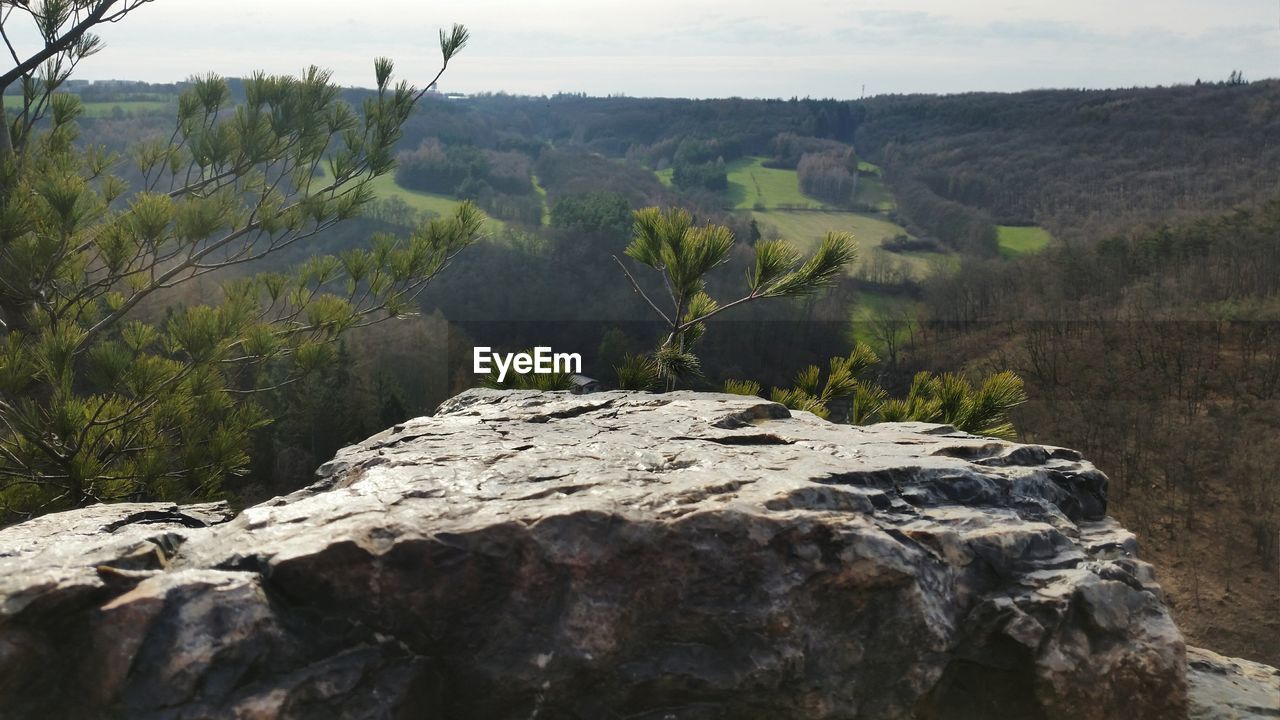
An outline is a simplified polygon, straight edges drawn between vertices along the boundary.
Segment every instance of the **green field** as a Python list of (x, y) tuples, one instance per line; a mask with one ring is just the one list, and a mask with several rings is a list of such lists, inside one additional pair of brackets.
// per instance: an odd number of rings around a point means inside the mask
[[(728, 188), (725, 194), (728, 209), (752, 209), (758, 205), (772, 210), (782, 206), (812, 208), (824, 208), (824, 204), (805, 195), (801, 192), (796, 171), (792, 170), (767, 168), (762, 165), (766, 159), (761, 157), (744, 157), (727, 164), (726, 169)], [(673, 168), (667, 168), (654, 172), (659, 181), (668, 188), (673, 186)]]
[(540, 184), (536, 175), (531, 175), (531, 182), (534, 189), (541, 201), (542, 205), (542, 213), (540, 225), (549, 226), (551, 221), (550, 210), (548, 206), (546, 190)]
[[(851, 232), (861, 247), (860, 262), (869, 258), (871, 249), (896, 236), (909, 234), (904, 228), (878, 213), (895, 209), (893, 194), (879, 178), (880, 168), (860, 160), (859, 169), (862, 173), (855, 200), (878, 211), (874, 213), (839, 211), (801, 193), (796, 171), (763, 167), (764, 157), (746, 157), (727, 164), (729, 187), (725, 197), (733, 210), (750, 210), (765, 236), (770, 236), (770, 229), (808, 252), (816, 247), (828, 232)], [(951, 259), (949, 255), (941, 253), (893, 253), (892, 257), (910, 265), (915, 276), (922, 277), (935, 271)], [(669, 168), (654, 173), (665, 186), (672, 186), (673, 170)]]
[[(766, 237), (771, 226), (780, 236), (806, 251), (815, 249), (828, 232), (851, 232), (860, 247), (859, 263), (870, 257), (870, 249), (880, 245), (885, 241), (907, 233), (903, 227), (874, 214), (831, 211), (803, 211), (771, 210), (752, 212)], [(945, 260), (948, 256), (941, 253), (892, 253), (893, 257), (909, 264), (917, 277), (922, 277), (933, 271), (940, 260)]]
[(861, 175), (858, 179), (858, 183), (854, 195), (854, 202), (865, 207), (871, 207), (880, 212), (889, 212), (897, 207), (891, 191), (887, 188), (879, 177), (867, 175)]
[(858, 160), (859, 177), (853, 200), (860, 206), (873, 208), (879, 212), (888, 212), (896, 209), (896, 203), (892, 193), (884, 183), (882, 177), (882, 171), (880, 167), (864, 160)]
[[(783, 240), (789, 241), (807, 252), (816, 248), (828, 232), (848, 232), (853, 234), (859, 248), (859, 263), (869, 257), (869, 251), (883, 242), (906, 232), (901, 226), (868, 213), (841, 213), (824, 210), (766, 210), (750, 214), (760, 226), (760, 231), (769, 237), (768, 228), (773, 228)], [(895, 258), (907, 261), (923, 273), (928, 260), (922, 257), (931, 254), (895, 254)]]
[(784, 239), (791, 240), (805, 247), (816, 244), (828, 232), (851, 232), (863, 247), (879, 245), (883, 241), (907, 232), (904, 228), (883, 218), (871, 214), (831, 211), (804, 211), (771, 210), (754, 212), (753, 216), (762, 226), (769, 225), (775, 228)]
[(84, 116), (92, 118), (107, 118), (112, 116), (118, 107), (124, 115), (149, 115), (170, 112), (176, 113), (176, 103), (170, 101), (156, 100), (143, 100), (141, 101), (120, 101), (88, 102), (82, 103), (85, 109)]
[[(831, 207), (808, 196), (801, 191), (796, 170), (764, 168), (765, 157), (746, 157), (731, 162), (726, 166), (728, 185), (726, 199), (729, 207), (740, 210), (761, 207), (770, 210), (789, 208), (802, 208), (821, 209)], [(864, 161), (859, 161), (859, 170), (864, 174), (859, 177), (857, 190), (854, 197), (855, 202), (880, 212), (892, 211), (896, 206), (892, 194), (879, 177), (880, 168)], [(673, 170), (668, 168), (654, 173), (661, 183), (670, 188), (673, 183)]]
[(456, 199), (443, 195), (407, 189), (396, 184), (393, 173), (380, 176), (371, 182), (371, 187), (379, 198), (398, 197), (416, 210), (433, 212), (441, 216), (446, 216), (452, 214), (459, 203)]
[(771, 210), (782, 206), (812, 208), (823, 208), (824, 204), (805, 195), (801, 191), (796, 171), (792, 170), (767, 168), (762, 165), (766, 158), (749, 157), (736, 160), (726, 166), (729, 187), (726, 196), (731, 207), (735, 209), (752, 209), (760, 205)]
[(997, 238), (1001, 255), (1005, 257), (1015, 257), (1040, 252), (1052, 242), (1052, 236), (1042, 228), (1031, 226), (997, 226)]
[[(429, 212), (445, 217), (452, 215), (459, 204), (459, 200), (446, 196), (403, 188), (396, 183), (393, 174), (389, 173), (373, 180), (370, 185), (379, 199), (394, 197), (398, 198), (416, 210)], [(505, 222), (490, 217), (486, 217), (484, 230), (490, 235), (500, 232), (505, 228)], [(327, 167), (321, 164), (321, 177), (327, 180), (331, 177)]]

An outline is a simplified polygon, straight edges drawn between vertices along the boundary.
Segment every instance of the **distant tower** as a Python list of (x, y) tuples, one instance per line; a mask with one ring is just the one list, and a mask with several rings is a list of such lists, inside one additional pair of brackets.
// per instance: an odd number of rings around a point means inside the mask
[(864, 99), (865, 97), (865, 84), (863, 84), (861, 88), (861, 92), (860, 99)]

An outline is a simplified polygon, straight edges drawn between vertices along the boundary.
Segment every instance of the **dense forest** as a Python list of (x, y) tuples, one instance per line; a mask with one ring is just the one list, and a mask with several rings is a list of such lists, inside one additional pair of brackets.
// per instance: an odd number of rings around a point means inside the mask
[(920, 367), (947, 365), (959, 359), (972, 366), (1015, 370), (1025, 381), (1031, 401), (1016, 413), (1017, 425), (1032, 438), (1083, 450), (1110, 474), (1112, 509), (1147, 541), (1146, 550), (1173, 573), (1166, 581), (1185, 628), (1269, 658), (1278, 629), (1269, 619), (1260, 627), (1241, 618), (1267, 617), (1276, 600), (1274, 578), (1267, 574), (1280, 556), (1280, 492), (1270, 468), (1280, 441), (1280, 294), (1280, 203), (1271, 202), (1179, 224), (1109, 236), (1089, 245), (1055, 247), (1016, 263), (965, 261), (958, 273), (933, 279), (924, 287), (921, 320), (905, 353)]
[[(480, 96), (423, 95), (394, 139), (395, 170), (368, 183), (372, 199), (360, 216), (332, 224), (251, 264), (231, 266), (153, 295), (136, 308), (153, 321), (225, 297), (227, 281), (288, 269), (322, 253), (348, 253), (379, 233), (411, 233), (425, 220), (449, 218), (467, 200), (489, 216), (475, 239), (413, 301), (414, 315), (350, 330), (325, 359), (256, 401), (272, 422), (254, 426), (246, 468), (201, 491), (246, 503), (300, 487), (336, 449), (417, 414), (481, 380), (470, 371), (471, 347), (482, 344), (511, 351), (542, 344), (583, 354), (585, 373), (615, 387), (628, 358), (654, 349), (666, 332), (636, 293), (662, 293), (658, 278), (639, 275), (634, 288), (618, 265), (633, 239), (634, 211), (652, 206), (685, 208), (695, 223), (723, 225), (736, 240), (706, 288), (716, 298), (742, 294), (762, 244), (782, 237), (813, 253), (827, 232), (851, 232), (860, 245), (858, 261), (821, 293), (734, 308), (710, 321), (698, 348), (700, 371), (682, 377), (680, 387), (723, 389), (727, 379), (790, 388), (799, 372), (867, 345), (880, 359), (868, 372), (891, 393), (905, 393), (919, 369), (977, 376), (1011, 369), (1023, 379), (1030, 400), (1013, 414), (1020, 437), (1080, 448), (1113, 478), (1113, 512), (1161, 551), (1180, 619), (1193, 633), (1218, 634), (1216, 647), (1274, 662), (1280, 658), (1243, 624), (1277, 600), (1266, 573), (1280, 554), (1280, 493), (1269, 464), (1280, 447), (1280, 175), (1280, 81), (1231, 81), (1162, 88), (925, 96), (880, 96), (858, 101)], [(79, 90), (88, 112), (77, 120), (79, 145), (121, 153), (120, 177), (133, 188), (150, 181), (137, 149), (173, 133), (182, 87), (137, 85)], [(228, 108), (263, 92), (253, 80), (228, 80)], [(377, 107), (379, 91), (347, 88), (336, 99), (357, 108)], [(22, 518), (33, 509), (17, 501), (3, 508), (5, 522)], [(312, 177), (324, 183), (332, 169), (316, 162)], [(1208, 598), (1200, 583), (1228, 592)]]

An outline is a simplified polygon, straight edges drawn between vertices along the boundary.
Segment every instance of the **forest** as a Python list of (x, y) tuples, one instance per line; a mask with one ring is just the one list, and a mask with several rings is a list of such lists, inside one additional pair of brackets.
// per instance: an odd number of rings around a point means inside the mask
[[(95, 489), (75, 474), (100, 472), (98, 456), (66, 473), (76, 492), (39, 488), (11, 467), (0, 487), (0, 523), (98, 500), (226, 498), (240, 506), (300, 488), (335, 451), (486, 381), (470, 372), (471, 349), (479, 344), (509, 353), (540, 345), (582, 354), (585, 374), (610, 387), (684, 388), (759, 393), (840, 421), (933, 418), (999, 435), (1080, 448), (1112, 478), (1112, 513), (1139, 532), (1173, 574), (1166, 584), (1188, 633), (1214, 637), (1216, 647), (1275, 663), (1280, 657), (1247, 625), (1277, 599), (1266, 574), (1280, 556), (1280, 486), (1272, 478), (1280, 431), (1280, 81), (1201, 82), (1173, 87), (830, 99), (700, 100), (486, 94), (458, 98), (394, 84), (389, 63), (367, 89), (335, 87), (321, 71), (301, 79), (208, 77), (174, 85), (122, 84), (47, 95), (48, 111), (33, 112), (31, 87), (8, 86), (14, 147), (30, 142), (97, 168), (87, 182), (52, 161), (15, 180), (52, 208), (34, 221), (13, 205), (0, 220), (9, 238), (25, 223), (64, 223), (78, 233), (90, 215), (128, 206), (132, 225), (110, 225), (97, 263), (139, 277), (174, 258), (192, 273), (182, 283), (142, 282), (124, 295), (102, 293), (102, 306), (74, 299), (46, 326), (18, 322), (39, 297), (7, 295), (4, 392), (17, 396), (43, 376), (40, 403), (93, 417), (77, 446), (125, 448), (162, 437), (179, 423), (215, 439), (201, 443), (199, 482), (177, 482), (162, 452), (129, 454), (126, 476)], [(96, 384), (124, 389), (112, 400), (78, 400), (68, 359), (84, 340), (60, 324), (68, 313), (112, 339), (90, 358)], [(680, 277), (671, 317), (654, 303), (677, 262), (659, 258), (662, 232), (693, 228), (707, 263)], [(163, 401), (171, 416), (137, 434), (106, 421)], [(952, 390), (1001, 406), (1001, 412), (969, 417), (943, 408)], [(229, 180), (207, 168), (235, 167), (237, 151), (264, 165), (263, 175)], [(184, 396), (147, 374), (172, 372), (173, 355), (184, 358)], [(10, 451), (69, 458), (33, 433)], [(194, 190), (226, 184), (226, 197), (253, 199), (249, 214)], [(229, 228), (237, 243), (205, 247), (189, 240)], [(18, 270), (48, 248), (6, 248)], [(18, 330), (50, 338), (29, 359)], [(166, 139), (187, 137), (190, 157), (168, 153)], [(289, 333), (273, 336), (264, 318), (295, 323)], [(252, 371), (224, 369), (246, 356), (262, 362)], [(294, 111), (301, 103), (326, 122), (323, 129)], [(446, 61), (467, 38), (441, 39)], [(283, 156), (249, 146), (257, 142), (288, 147)], [(114, 325), (127, 310), (144, 323)], [(166, 337), (148, 335), (147, 322), (167, 328)], [(219, 332), (242, 338), (223, 348)], [(223, 377), (231, 392), (209, 390)]]

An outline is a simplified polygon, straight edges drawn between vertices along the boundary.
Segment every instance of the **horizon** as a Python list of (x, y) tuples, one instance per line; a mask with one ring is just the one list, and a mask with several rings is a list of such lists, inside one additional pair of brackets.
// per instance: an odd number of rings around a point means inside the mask
[[(1207, 7), (1188, 0), (1132, 3), (1121, 8), (1093, 0), (1066, 7), (1046, 2), (1002, 3), (986, 0), (956, 7), (941, 0), (870, 1), (853, 8), (833, 0), (796, 0), (782, 17), (764, 0), (706, 0), (694, 3), (655, 0), (641, 9), (625, 3), (558, 0), (531, 7), (493, 0), (447, 0), (427, 8), (402, 0), (365, 3), (359, 12), (336, 0), (276, 0), (272, 3), (232, 0), (212, 4), (198, 0), (158, 0), (101, 32), (106, 50), (85, 62), (74, 78), (92, 80), (126, 79), (168, 84), (209, 72), (235, 78), (258, 70), (291, 75), (312, 64), (333, 70), (334, 82), (351, 88), (372, 86), (372, 58), (385, 55), (397, 62), (397, 76), (418, 85), (428, 82), (438, 65), (435, 31), (459, 21), (470, 29), (473, 40), (441, 79), (441, 90), (471, 94), (487, 92), (538, 97), (560, 93), (646, 98), (856, 98), (895, 94), (943, 94), (1155, 87), (1220, 81), (1236, 70), (1252, 81), (1280, 76), (1280, 12), (1271, 0), (1230, 0)], [(37, 40), (20, 32), (14, 39), (26, 48)], [(388, 33), (387, 26), (411, 30)]]
[[(439, 95), (465, 99), (490, 96), (500, 96), (533, 100), (570, 96), (593, 100), (603, 99), (663, 100), (717, 101), (736, 100), (766, 102), (818, 101), (829, 102), (855, 102), (883, 97), (921, 96), (946, 97), (980, 94), (1005, 95), (1044, 92), (1107, 92), (1153, 90), (1195, 86), (1199, 83), (1209, 85), (1226, 83), (1226, 78), (1204, 79), (1156, 85), (1143, 85), (1100, 87), (1034, 87), (1012, 90), (961, 90), (942, 92), (885, 92), (858, 97), (799, 96), (781, 97), (709, 96), (704, 97), (615, 94), (594, 94), (571, 91), (559, 91), (543, 94), (534, 94), (482, 89), (464, 93), (444, 87), (438, 89)], [(121, 77), (92, 80), (73, 76), (72, 80), (82, 80), (88, 83), (143, 83), (153, 85), (182, 85), (192, 82), (192, 78), (169, 81), (152, 81)], [(1280, 82), (1280, 76), (1245, 79), (1247, 83), (1267, 83)], [(374, 92), (375, 87), (359, 85), (339, 85), (344, 90)], [(215, 72), (218, 76), (228, 80), (244, 80), (244, 75), (225, 75)]]

